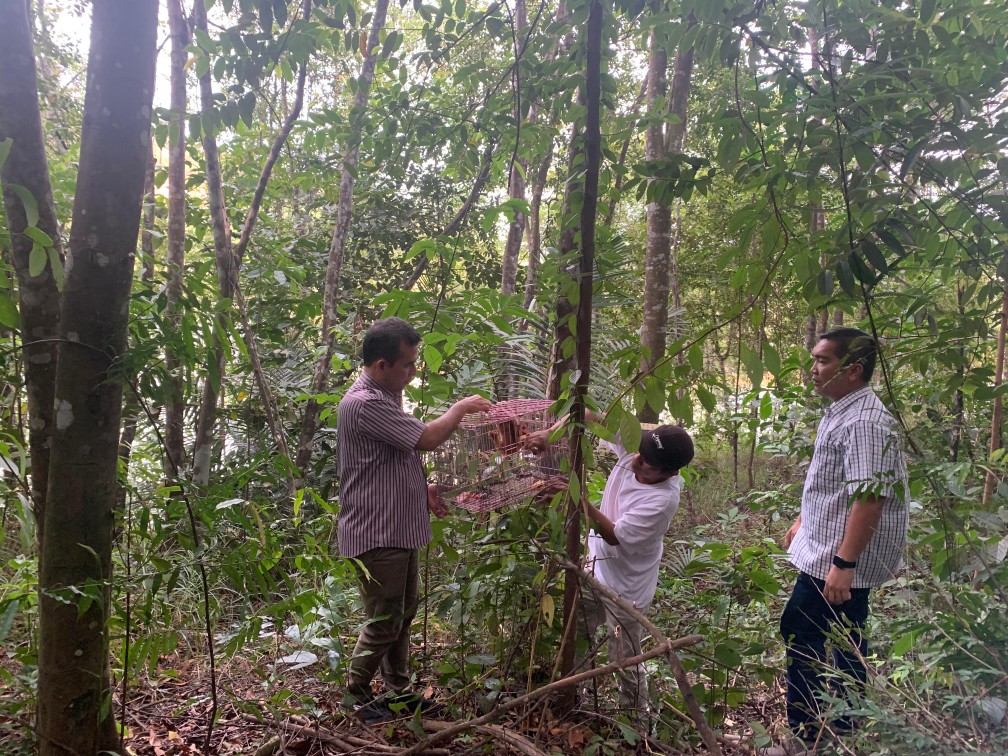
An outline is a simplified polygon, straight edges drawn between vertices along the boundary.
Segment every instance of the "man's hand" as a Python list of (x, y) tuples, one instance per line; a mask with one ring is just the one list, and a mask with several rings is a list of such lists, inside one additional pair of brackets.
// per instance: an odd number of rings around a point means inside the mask
[(464, 414), (476, 413), (489, 411), (493, 404), (487, 399), (478, 395), (472, 395), (461, 400), (455, 404)]
[(529, 433), (520, 438), (522, 449), (538, 454), (543, 452), (549, 444), (550, 429), (546, 429)]
[(856, 571), (852, 569), (842, 569), (832, 565), (826, 578), (823, 595), (827, 602), (832, 605), (840, 605), (851, 599), (851, 587)]
[(473, 395), (456, 402), (441, 416), (425, 424), (424, 429), (414, 448), (420, 451), (433, 451), (446, 441), (462, 421), (466, 414), (483, 412), (487, 412), (493, 405), (490, 401), (478, 395)]
[(783, 544), (784, 548), (789, 548), (793, 540), (801, 526), (801, 518), (800, 514), (786, 533), (783, 539)]
[(429, 510), (439, 519), (447, 516), (450, 512), (449, 507), (440, 494), (439, 485), (430, 482), (427, 486), (427, 502)]

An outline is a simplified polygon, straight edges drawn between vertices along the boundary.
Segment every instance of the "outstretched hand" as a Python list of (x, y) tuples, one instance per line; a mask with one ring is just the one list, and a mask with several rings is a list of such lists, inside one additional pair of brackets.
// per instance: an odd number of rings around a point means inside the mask
[(458, 401), (455, 406), (459, 407), (465, 414), (485, 412), (489, 411), (493, 405), (491, 401), (479, 395), (473, 395)]
[(523, 450), (529, 451), (535, 453), (543, 453), (549, 444), (549, 440), (550, 430), (541, 430), (525, 434), (519, 439)]

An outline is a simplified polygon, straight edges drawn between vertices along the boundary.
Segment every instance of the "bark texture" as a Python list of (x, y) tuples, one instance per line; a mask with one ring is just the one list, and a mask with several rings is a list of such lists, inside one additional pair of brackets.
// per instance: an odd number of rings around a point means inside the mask
[[(668, 316), (670, 294), (674, 293), (677, 301), (679, 295), (678, 266), (674, 251), (678, 246), (680, 214), (673, 229), (671, 206), (658, 202), (650, 202), (646, 208), (647, 218), (644, 298), (641, 339), (646, 351), (641, 360), (641, 371), (649, 371), (665, 357), (669, 329)], [(657, 33), (652, 33), (647, 86), (648, 110), (653, 113), (655, 109), (667, 107), (668, 116), (664, 121), (650, 125), (646, 133), (645, 155), (648, 160), (666, 160), (670, 155), (683, 153), (687, 128), (687, 111), (693, 64), (693, 48), (676, 51), (672, 88), (669, 93), (667, 78), (668, 56)], [(646, 404), (638, 415), (641, 422), (656, 423), (663, 408)], [(695, 22), (691, 16), (687, 21), (691, 25)]]
[(13, 140), (2, 170), (3, 198), (11, 238), (13, 263), (17, 275), (29, 422), (29, 442), (32, 494), (40, 545), (43, 538), (50, 455), (60, 302), (51, 259), (37, 275), (30, 274), (30, 260), (35, 243), (25, 232), (33, 225), (47, 235), (53, 244), (51, 254), (62, 266), (63, 252), (50, 184), (40, 112), (37, 78), (28, 5), (24, 0), (0, 0), (0, 115), (0, 141)]
[[(590, 378), (591, 352), (592, 302), (594, 277), (595, 229), (601, 156), (600, 110), (601, 110), (602, 0), (593, 0), (589, 8), (586, 33), (585, 124), (584, 138), (585, 154), (584, 190), (580, 216), (581, 252), (578, 270), (577, 346), (578, 374), (573, 393), (573, 431), (571, 435), (572, 474), (579, 482), (580, 499), (576, 500), (572, 497), (568, 500), (566, 531), (566, 550), (568, 560), (578, 564), (581, 557), (581, 521), (586, 492), (584, 442), (585, 403)], [(565, 637), (572, 641), (572, 629), (577, 623), (576, 604), (579, 587), (577, 581), (568, 577), (565, 581), (564, 602)], [(561, 670), (565, 676), (571, 674), (574, 664), (575, 642), (563, 643)], [(565, 703), (571, 707), (576, 700), (576, 691), (572, 688), (565, 691)]]
[(153, 91), (158, 4), (156, 0), (122, 0), (94, 4), (79, 166), (62, 311), (55, 391), (55, 420), (39, 584), (40, 601), (37, 728), (40, 754), (90, 754), (119, 746), (110, 707), (107, 624), (110, 594), (112, 530), (123, 388), (117, 364), (125, 346), (129, 295), (139, 228), (145, 171), (150, 155), (150, 122)]
[[(180, 0), (167, 0), (167, 7), (171, 41), (170, 64), (170, 95), (168, 193), (167, 258), (167, 303), (168, 319), (177, 335), (180, 331), (185, 258), (186, 210), (186, 122), (187, 94), (185, 65), (189, 33), (187, 24)], [(184, 416), (185, 412), (183, 362), (170, 346), (166, 354), (166, 366), (169, 379), (166, 408), (166, 451), (165, 478), (172, 481), (181, 477), (185, 462)]]
[[(646, 232), (645, 275), (641, 340), (644, 351), (641, 360), (641, 370), (647, 372), (664, 356), (667, 333), (671, 236), (671, 208), (656, 200), (646, 205)], [(653, 115), (656, 110), (665, 111), (667, 94), (667, 53), (657, 32), (652, 31), (647, 84), (647, 109)], [(645, 159), (651, 161), (660, 161), (666, 157), (664, 120), (648, 125), (645, 138)], [(662, 408), (646, 404), (637, 415), (642, 422), (655, 423)]]
[[(520, 66), (525, 44), (525, 34), (527, 25), (525, 0), (516, 0), (514, 10), (514, 50), (515, 58), (512, 74), (514, 101), (513, 115), (516, 126), (516, 135), (515, 156), (521, 151), (520, 137), (521, 133), (520, 125), (522, 120)], [(516, 212), (510, 225), (502, 259), (502, 271), (501, 292), (510, 296), (516, 292), (517, 271), (521, 245), (526, 225), (526, 217), (524, 213)], [(509, 181), (509, 198), (515, 200), (524, 200), (526, 195), (525, 184), (528, 162), (526, 158), (518, 157), (512, 160)]]

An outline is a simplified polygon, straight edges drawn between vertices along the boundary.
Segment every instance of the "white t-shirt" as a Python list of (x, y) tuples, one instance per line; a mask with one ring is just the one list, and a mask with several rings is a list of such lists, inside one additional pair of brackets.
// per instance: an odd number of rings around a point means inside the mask
[(615, 533), (620, 545), (608, 545), (601, 536), (593, 532), (589, 536), (589, 555), (594, 564), (594, 573), (597, 579), (639, 608), (648, 607), (655, 594), (663, 548), (663, 538), (679, 505), (682, 477), (678, 475), (657, 484), (645, 484), (637, 481), (631, 468), (634, 453), (627, 452), (619, 442), (610, 443), (603, 440), (602, 444), (616, 453), (618, 460), (607, 480), (600, 509), (615, 525)]

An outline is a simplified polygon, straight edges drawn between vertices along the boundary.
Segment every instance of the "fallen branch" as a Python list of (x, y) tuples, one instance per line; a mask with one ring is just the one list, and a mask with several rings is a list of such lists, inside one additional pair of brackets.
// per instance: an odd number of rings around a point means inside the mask
[[(540, 749), (528, 738), (515, 732), (509, 731), (498, 725), (482, 725), (474, 728), (479, 732), (489, 735), (495, 739), (527, 756), (547, 756), (546, 752)], [(439, 732), (454, 726), (450, 723), (433, 720), (423, 720), (422, 725), (426, 731)]]
[[(673, 640), (666, 639), (650, 651), (574, 675), (566, 677), (499, 705), (486, 715), (470, 721), (460, 722), (450, 726), (402, 752), (402, 756), (412, 756), (420, 753), (432, 746), (449, 740), (459, 733), (491, 723), (508, 711), (555, 692), (591, 679), (615, 672), (620, 669), (637, 665), (653, 658), (670, 654), (676, 649), (694, 645), (704, 640), (702, 635), (693, 635)], [(721, 753), (716, 750), (712, 753)]]
[[(577, 576), (597, 593), (607, 599), (630, 615), (649, 631), (660, 648), (664, 648), (669, 642), (662, 631), (638, 609), (600, 582), (592, 575), (568, 560), (554, 556), (554, 560), (569, 572)], [(710, 753), (719, 756), (721, 752), (717, 739), (705, 718), (694, 695), (687, 673), (674, 649), (669, 647), (666, 656), (690, 714), (699, 733)]]

